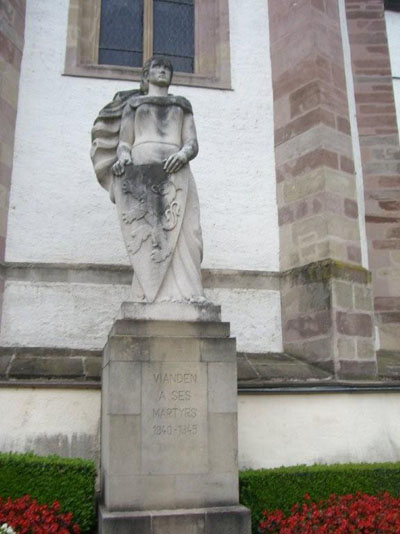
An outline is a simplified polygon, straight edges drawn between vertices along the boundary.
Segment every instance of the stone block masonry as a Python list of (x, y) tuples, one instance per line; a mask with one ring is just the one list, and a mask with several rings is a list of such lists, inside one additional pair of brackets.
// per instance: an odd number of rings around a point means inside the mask
[[(103, 354), (101, 437), (101, 471), (102, 503), (99, 519), (102, 534), (135, 531), (151, 534), (162, 533), (192, 532), (196, 534), (229, 532), (243, 534), (250, 529), (249, 512), (238, 504), (237, 421), (237, 369), (235, 340), (229, 337), (229, 323), (220, 323), (219, 308), (209, 305), (197, 306), (169, 303), (148, 305), (123, 305), (119, 317), (114, 324)], [(223, 514), (221, 530), (216, 527), (216, 512)], [(169, 320), (161, 319), (163, 309)], [(176, 319), (181, 310), (183, 320)]]
[(303, 0), (295, 3), (285, 0), (277, 3), (269, 2), (271, 42), (271, 56), (274, 102), (275, 147), (280, 236), (280, 267), (283, 272), (281, 288), (283, 344), (286, 351), (321, 366), (339, 378), (375, 376), (377, 367), (374, 346), (374, 333), (369, 274), (361, 266), (361, 251), (355, 174), (338, 0)]
[(271, 53), (274, 101), (275, 147), (281, 252), (281, 271), (323, 259), (329, 258), (359, 265), (361, 258), (352, 144), (350, 132), (342, 43), (337, 0), (326, 2), (304, 1), (294, 3), (286, 0), (278, 3), (270, 2)]
[[(0, 3), (0, 18), (1, 22), (0, 29), (0, 199), (0, 262), (4, 262), (5, 252), (5, 244), (7, 228), (8, 208), (14, 146), (14, 140), (20, 71), (24, 39), (25, 17), (26, 0), (5, 0)], [(0, 314), (2, 307), (2, 299), (4, 288), (4, 277), (0, 272)]]
[(400, 149), (388, 45), (384, 15), (384, 0), (346, 0), (346, 13), (350, 44), (356, 107), (364, 181), (366, 224), (368, 244), (369, 264), (372, 274), (375, 315), (379, 330), (380, 346), (382, 350), (398, 351), (400, 346), (400, 189)]
[(330, 372), (338, 379), (362, 379), (375, 377), (377, 368), (374, 344), (374, 320), (370, 273), (365, 269), (329, 260), (325, 260), (285, 272), (282, 277), (282, 306), (284, 341), (284, 347), (287, 352), (306, 359), (323, 369)]

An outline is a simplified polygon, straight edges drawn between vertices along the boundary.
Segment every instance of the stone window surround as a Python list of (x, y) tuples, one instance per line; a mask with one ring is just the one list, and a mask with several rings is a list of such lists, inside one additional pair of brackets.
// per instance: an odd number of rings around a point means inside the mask
[[(202, 0), (195, 3), (195, 73), (174, 73), (174, 84), (200, 87), (224, 89), (231, 89), (229, 31), (229, 0)], [(113, 79), (140, 81), (141, 73), (141, 68), (103, 65), (98, 65), (98, 52), (101, 0), (70, 0), (68, 22), (67, 44), (64, 75)], [(151, 0), (145, 0), (144, 18), (146, 18), (145, 27), (152, 27), (152, 4)], [(150, 57), (151, 53), (152, 34), (148, 32), (144, 39), (144, 58)]]

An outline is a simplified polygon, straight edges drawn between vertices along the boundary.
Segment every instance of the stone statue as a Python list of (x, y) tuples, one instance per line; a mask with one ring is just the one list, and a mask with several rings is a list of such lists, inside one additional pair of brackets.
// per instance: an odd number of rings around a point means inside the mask
[(116, 203), (120, 223), (125, 243), (134, 272), (132, 285), (134, 301), (148, 302), (175, 301), (201, 303), (205, 302), (201, 281), (202, 242), (198, 195), (188, 162), (198, 154), (198, 144), (191, 104), (186, 98), (167, 94), (172, 79), (173, 69), (171, 62), (165, 58), (154, 56), (144, 64), (140, 91), (117, 92), (112, 102), (102, 109), (93, 126), (91, 157), (99, 183), (109, 191), (111, 200)]

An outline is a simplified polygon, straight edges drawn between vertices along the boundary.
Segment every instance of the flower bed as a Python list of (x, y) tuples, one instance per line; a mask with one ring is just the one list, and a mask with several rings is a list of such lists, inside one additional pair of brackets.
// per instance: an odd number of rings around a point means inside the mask
[[(354, 494), (358, 492), (370, 495), (377, 495), (385, 491), (396, 498), (400, 493), (400, 463), (384, 463), (382, 464), (356, 464), (297, 466), (281, 468), (244, 471), (240, 473), (240, 502), (251, 509), (253, 534), (257, 534), (257, 529), (264, 510), (281, 510), (287, 516), (296, 502), (302, 504), (306, 493), (310, 494), (312, 501), (317, 502), (328, 498), (331, 493), (338, 495)], [(397, 534), (395, 530), (392, 534)]]
[(280, 509), (270, 512), (264, 512), (264, 516), (259, 525), (259, 534), (391, 534), (400, 533), (400, 497), (394, 497), (386, 492), (375, 496), (359, 493), (340, 496), (333, 494), (328, 498), (314, 504), (306, 493), (303, 504), (294, 505), (290, 514), (286, 517)]
[(39, 505), (37, 501), (33, 499), (28, 495), (13, 500), (9, 498), (4, 500), (0, 498), (0, 533), (11, 534), (14, 532), (17, 534), (80, 534), (80, 529), (78, 525), (74, 523), (72, 513), (60, 513), (60, 504), (56, 501), (50, 506), (45, 504)]
[(42, 457), (31, 454), (0, 453), (0, 496), (3, 500), (8, 498), (17, 499), (27, 494), (36, 499), (39, 505), (51, 503), (55, 501), (60, 502), (60, 511), (64, 513), (72, 512), (75, 521), (79, 524), (82, 534), (89, 534), (95, 530), (95, 481), (96, 471), (94, 462), (81, 459), (62, 458), (54, 456)]

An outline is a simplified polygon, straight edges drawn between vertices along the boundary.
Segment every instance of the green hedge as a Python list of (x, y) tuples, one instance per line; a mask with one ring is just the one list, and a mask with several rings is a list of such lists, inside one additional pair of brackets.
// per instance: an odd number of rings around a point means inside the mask
[(91, 533), (95, 525), (95, 481), (96, 471), (94, 462), (88, 460), (63, 458), (55, 456), (41, 457), (31, 454), (0, 453), (0, 496), (15, 498), (27, 494), (36, 499), (41, 504), (50, 504), (55, 500), (60, 502), (61, 510), (65, 512), (72, 512), (75, 520), (80, 526), (83, 534)]
[(327, 497), (332, 493), (342, 495), (359, 491), (370, 494), (386, 491), (396, 496), (400, 495), (400, 463), (383, 463), (381, 464), (354, 464), (299, 466), (284, 468), (241, 471), (240, 476), (240, 502), (251, 509), (253, 532), (257, 533), (257, 526), (264, 510), (282, 509), (287, 514), (295, 502), (302, 502), (305, 493), (309, 494), (314, 501)]
[[(289, 512), (292, 505), (297, 502), (302, 502), (305, 493), (309, 493), (313, 501), (328, 497), (332, 492), (341, 495), (358, 491), (371, 494), (386, 491), (394, 495), (400, 495), (400, 463), (385, 463), (383, 464), (354, 464), (302, 466), (272, 469), (242, 471), (239, 476), (240, 484), (240, 502), (251, 509), (252, 514), (253, 532), (257, 532), (257, 526), (263, 510), (282, 509), (285, 513)], [(62, 458), (55, 456), (41, 457), (30, 454), (0, 454), (0, 496), (16, 498), (25, 494), (29, 494), (40, 502), (50, 504), (55, 500), (59, 501), (63, 511), (71, 511), (81, 527), (83, 534), (89, 534), (95, 528), (95, 482), (96, 472), (94, 462), (87, 460)]]

